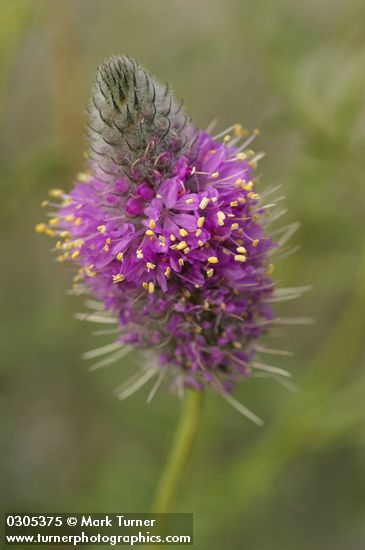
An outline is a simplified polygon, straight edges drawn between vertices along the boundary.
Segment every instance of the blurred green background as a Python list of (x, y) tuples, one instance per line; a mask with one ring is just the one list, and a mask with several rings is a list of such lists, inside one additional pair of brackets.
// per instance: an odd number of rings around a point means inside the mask
[(105, 340), (91, 335), (92, 327), (73, 318), (73, 312), (83, 310), (82, 300), (66, 294), (72, 275), (52, 259), (49, 240), (34, 234), (33, 226), (45, 216), (39, 205), (50, 187), (71, 187), (74, 173), (82, 167), (84, 108), (97, 65), (107, 54), (130, 53), (161, 79), (170, 81), (198, 127), (205, 127), (216, 117), (221, 130), (238, 121), (263, 133), (254, 146), (267, 152), (259, 168), (266, 186), (282, 185), (288, 209), (283, 224), (298, 220), (302, 226), (291, 242), (302, 246), (299, 252), (277, 265), (276, 276), (286, 286), (313, 284), (314, 289), (299, 300), (282, 304), (278, 309), (281, 316), (314, 316), (315, 325), (284, 328), (282, 347), (294, 351), (294, 357), (278, 357), (273, 364), (290, 370), (299, 390), (292, 394), (270, 379), (253, 379), (239, 388), (235, 396), (267, 421), (263, 429), (256, 428), (216, 394), (207, 395), (203, 425), (176, 510), (194, 512), (196, 549), (293, 550), (365, 550), (365, 412), (364, 339), (365, 315), (364, 184), (365, 162), (365, 5), (363, 0), (271, 1), (207, 0), (1, 0), (0, 5), (1, 230), (2, 264), (0, 275), (2, 292), (1, 327), (2, 508), (7, 511), (148, 511), (155, 483), (164, 461), (182, 405), (164, 387), (151, 404), (146, 405), (146, 388), (121, 404), (112, 391), (135, 367), (133, 359), (90, 374), (80, 355)]

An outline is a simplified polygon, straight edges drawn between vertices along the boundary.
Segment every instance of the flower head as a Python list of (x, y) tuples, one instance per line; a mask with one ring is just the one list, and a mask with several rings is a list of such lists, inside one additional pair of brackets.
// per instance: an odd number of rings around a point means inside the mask
[(231, 391), (235, 383), (250, 376), (259, 338), (269, 328), (274, 316), (270, 305), (273, 295), (271, 254), (276, 245), (264, 229), (267, 218), (254, 174), (257, 158), (248, 147), (257, 133), (247, 137), (239, 124), (214, 139), (208, 132), (196, 130), (173, 98), (169, 86), (162, 87), (135, 61), (127, 57), (113, 57), (106, 60), (98, 69), (89, 111), (90, 148), (88, 173), (80, 174), (70, 194), (57, 189), (50, 192), (56, 214), (45, 224), (40, 224), (37, 229), (56, 236), (57, 260), (71, 263), (78, 269), (73, 282), (77, 290), (89, 292), (103, 304), (95, 318), (104, 321), (109, 311), (117, 320), (119, 333), (115, 347), (107, 347), (119, 358), (122, 345), (155, 351), (160, 365), (152, 372), (172, 373), (175, 385), (191, 385), (198, 388), (210, 383), (225, 393)]

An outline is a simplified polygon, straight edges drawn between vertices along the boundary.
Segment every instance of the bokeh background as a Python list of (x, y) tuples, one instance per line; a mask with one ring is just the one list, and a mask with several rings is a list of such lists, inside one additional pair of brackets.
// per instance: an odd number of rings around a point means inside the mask
[(150, 405), (146, 404), (147, 389), (120, 403), (112, 392), (135, 367), (133, 358), (91, 374), (80, 355), (97, 344), (88, 324), (74, 320), (73, 312), (82, 310), (82, 301), (66, 294), (71, 278), (68, 270), (52, 261), (49, 239), (34, 234), (33, 226), (45, 216), (39, 205), (50, 187), (71, 187), (74, 173), (83, 167), (85, 106), (96, 65), (108, 54), (130, 53), (161, 79), (170, 81), (198, 127), (205, 127), (216, 117), (220, 130), (236, 122), (263, 131), (254, 148), (267, 152), (259, 168), (266, 186), (282, 185), (288, 209), (283, 224), (298, 220), (302, 226), (291, 242), (301, 250), (276, 266), (276, 276), (285, 286), (313, 285), (313, 290), (300, 299), (280, 305), (280, 316), (315, 317), (314, 325), (286, 327), (281, 346), (294, 352), (294, 357), (277, 357), (274, 365), (291, 370), (298, 391), (294, 394), (269, 379), (255, 379), (241, 386), (235, 396), (267, 421), (263, 429), (256, 428), (216, 394), (207, 395), (203, 425), (176, 510), (195, 512), (195, 547), (200, 550), (230, 549), (261, 550), (363, 550), (365, 546), (365, 414), (364, 337), (365, 315), (364, 185), (365, 163), (365, 3), (361, 0), (271, 1), (219, 0), (4, 0), (0, 1), (1, 239), (1, 406), (2, 507), (7, 511), (148, 511), (155, 483), (163, 464), (182, 405), (164, 387)]

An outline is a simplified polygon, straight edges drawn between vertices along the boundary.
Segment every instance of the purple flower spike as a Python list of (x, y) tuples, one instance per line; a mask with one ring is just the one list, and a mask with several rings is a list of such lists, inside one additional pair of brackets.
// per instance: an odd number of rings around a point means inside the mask
[(263, 228), (270, 219), (257, 189), (257, 180), (253, 174), (258, 158), (248, 147), (258, 132), (248, 135), (238, 124), (214, 138), (208, 132), (196, 130), (173, 98), (168, 86), (161, 86), (135, 61), (127, 57), (111, 57), (99, 67), (90, 104), (90, 133), (89, 172), (81, 174), (69, 195), (57, 189), (51, 191), (49, 196), (62, 201), (50, 203), (57, 212), (48, 224), (39, 224), (36, 229), (57, 237), (57, 260), (73, 263), (77, 270), (73, 286), (77, 293), (91, 293), (99, 302), (88, 301), (95, 310), (84, 318), (104, 323), (118, 322), (117, 342), (86, 354), (89, 358), (112, 352), (95, 364), (95, 368), (111, 363), (132, 349), (154, 351), (140, 379), (120, 392), (125, 397), (155, 374), (172, 374), (174, 388), (215, 386), (227, 397), (237, 381), (246, 380), (258, 365), (253, 359), (258, 350), (258, 341), (272, 323), (274, 315), (270, 305), (275, 300), (270, 257), (276, 245)]

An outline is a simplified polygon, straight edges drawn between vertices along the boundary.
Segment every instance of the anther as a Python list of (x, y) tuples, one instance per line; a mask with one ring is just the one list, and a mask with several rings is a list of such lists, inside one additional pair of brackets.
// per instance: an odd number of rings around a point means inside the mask
[(124, 280), (124, 275), (120, 274), (116, 274), (118, 275), (113, 275), (112, 277), (114, 285), (115, 284), (116, 284)]
[(187, 247), (187, 245), (186, 241), (182, 241), (180, 242), (176, 245), (175, 245), (177, 250), (182, 250)]
[(224, 226), (224, 221), (226, 217), (226, 216), (223, 211), (218, 211), (217, 215), (218, 223), (219, 226)]
[(46, 231), (47, 229), (47, 225), (44, 223), (39, 223), (35, 226), (35, 230), (37, 233), (41, 233)]
[(210, 201), (211, 200), (207, 197), (205, 197), (200, 201), (199, 208), (201, 209), (205, 209), (209, 203)]
[(55, 189), (50, 189), (48, 193), (50, 197), (55, 198), (60, 198), (64, 195), (64, 191), (61, 189), (53, 188)]

